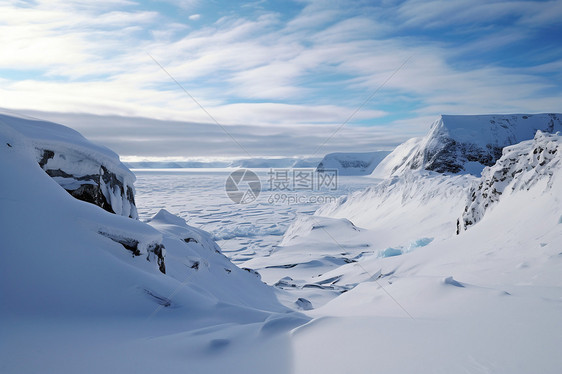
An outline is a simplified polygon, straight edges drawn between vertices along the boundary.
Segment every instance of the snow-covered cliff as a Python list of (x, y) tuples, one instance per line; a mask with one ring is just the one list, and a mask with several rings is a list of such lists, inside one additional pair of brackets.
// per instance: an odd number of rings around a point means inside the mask
[(493, 165), (501, 156), (503, 148), (533, 138), (537, 130), (551, 133), (562, 130), (562, 114), (511, 114), (509, 115), (443, 115), (433, 123), (428, 134), (424, 137), (412, 139), (398, 147), (374, 170), (372, 176), (384, 178), (402, 173), (406, 170), (415, 169), (424, 169), (442, 173), (467, 173), (479, 176), (484, 167)]
[(539, 183), (544, 184), (544, 193), (552, 188), (553, 178), (562, 174), (562, 137), (559, 133), (555, 134), (549, 134), (538, 131), (533, 139), (503, 149), (503, 155), (493, 166), (485, 168), (479, 181), (469, 190), (469, 199), (461, 218), (457, 222), (457, 234), (480, 221), (487, 210), (492, 208), (501, 198), (505, 199), (509, 195), (517, 191), (526, 190)]
[(356, 153), (333, 153), (327, 154), (317, 166), (317, 171), (321, 172), (325, 170), (337, 170), (339, 175), (367, 175), (372, 173), (375, 168), (390, 152), (386, 151), (376, 151), (378, 152)]
[(120, 162), (118, 155), (105, 147), (93, 144), (76, 131), (64, 126), (50, 122), (6, 115), (0, 113), (0, 131), (20, 134), (17, 139), (28, 149), (43, 170), (68, 192), (73, 196), (81, 200), (95, 204), (110, 212), (137, 219), (137, 210), (135, 205), (133, 184), (135, 180), (134, 174)]

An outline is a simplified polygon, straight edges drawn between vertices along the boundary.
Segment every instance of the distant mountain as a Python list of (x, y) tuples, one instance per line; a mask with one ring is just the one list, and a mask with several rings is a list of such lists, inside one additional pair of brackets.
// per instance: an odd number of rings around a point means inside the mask
[(428, 134), (424, 137), (411, 139), (398, 147), (384, 160), (378, 166), (372, 174), (376, 177), (386, 177), (399, 174), (410, 169), (423, 169), (443, 173), (461, 173), (479, 176), (485, 166), (491, 166), (501, 157), (503, 148), (523, 141), (532, 139), (538, 130), (551, 133), (562, 130), (562, 114), (510, 114), (508, 115), (443, 115), (433, 123)]
[(333, 153), (327, 154), (317, 166), (317, 170), (320, 171), (331, 169), (336, 169), (340, 175), (367, 175), (372, 173), (375, 168), (384, 158), (391, 153), (388, 151), (376, 151), (378, 152), (358, 153)]
[(319, 158), (288, 158), (257, 158), (239, 159), (227, 161), (152, 161), (130, 162), (125, 162), (126, 166), (132, 169), (157, 169), (180, 168), (290, 168), (294, 167), (303, 168), (315, 168), (320, 160)]

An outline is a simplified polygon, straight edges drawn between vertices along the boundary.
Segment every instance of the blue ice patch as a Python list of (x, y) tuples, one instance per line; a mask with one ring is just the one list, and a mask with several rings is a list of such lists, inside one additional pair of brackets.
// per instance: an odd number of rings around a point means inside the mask
[(398, 256), (403, 254), (403, 252), (401, 249), (391, 248), (389, 247), (381, 252), (380, 256), (384, 258), (389, 257)]

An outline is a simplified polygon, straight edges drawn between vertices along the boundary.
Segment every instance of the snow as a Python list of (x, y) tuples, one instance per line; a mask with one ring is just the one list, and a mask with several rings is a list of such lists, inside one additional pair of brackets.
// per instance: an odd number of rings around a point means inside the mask
[[(161, 203), (167, 210), (150, 207), (151, 217), (143, 222), (107, 212), (95, 205), (75, 199), (39, 166), (33, 138), (0, 121), (0, 168), (4, 177), (0, 179), (1, 205), (0, 322), (0, 372), (98, 373), (103, 372), (307, 373), (428, 372), (558, 373), (562, 364), (559, 348), (562, 342), (562, 247), (562, 190), (561, 135), (538, 132), (529, 140), (503, 149), (503, 155), (480, 176), (405, 169), (386, 179), (369, 179), (370, 188), (344, 196), (310, 214), (310, 209), (256, 203), (246, 208), (229, 204), (216, 196), (216, 180), (198, 179), (201, 203), (211, 206), (197, 217), (197, 197), (181, 187)], [(224, 254), (235, 257), (235, 252), (221, 250), (211, 234), (195, 226), (205, 216), (214, 221), (217, 229), (231, 221), (223, 236), (245, 235), (244, 240), (275, 236), (279, 242), (236, 260), (237, 266)], [(466, 209), (477, 211), (479, 217), (457, 234), (457, 221)], [(165, 190), (166, 173), (152, 178), (154, 190)], [(238, 233), (231, 228), (239, 224), (233, 216), (245, 217), (246, 223)], [(162, 273), (156, 248), (161, 248), (166, 272)], [(253, 228), (264, 222), (274, 232)], [(176, 209), (193, 213), (179, 216), (170, 212)], [(417, 140), (397, 148), (411, 149)], [(60, 146), (72, 148), (68, 137)], [(138, 254), (127, 248), (134, 241)], [(398, 151), (388, 157), (398, 161)]]
[(538, 130), (533, 140), (522, 142), (516, 145), (504, 148), (502, 157), (497, 161), (495, 165), (484, 170), (480, 183), (474, 185), (469, 193), (471, 197), (459, 222), (459, 231), (461, 227), (465, 229), (481, 220), (486, 210), (492, 208), (499, 200), (501, 195), (506, 196), (516, 190), (527, 190), (538, 182), (546, 183), (545, 189), (549, 189), (555, 176), (555, 171), (561, 163), (562, 157), (561, 136), (557, 134), (550, 134), (544, 133)]
[(384, 151), (376, 151), (378, 152), (358, 153), (333, 153), (327, 154), (317, 166), (317, 171), (332, 170), (337, 170), (338, 175), (368, 175), (372, 173), (375, 168), (390, 152)]
[[(135, 175), (120, 162), (119, 156), (107, 148), (92, 143), (77, 132), (67, 127), (50, 122), (4, 114), (0, 114), (0, 132), (13, 134), (14, 142), (16, 138), (23, 142), (19, 145), (26, 149), (29, 155), (33, 155), (42, 168), (53, 177), (64, 188), (75, 195), (88, 195), (90, 199), (100, 200), (99, 204), (104, 206), (106, 210), (110, 209), (117, 214), (133, 218), (137, 218), (137, 211), (133, 199)], [(80, 187), (86, 185), (92, 188), (92, 192), (82, 192)], [(104, 200), (103, 205), (101, 199), (98, 195), (98, 189)]]
[[(236, 267), (224, 256), (209, 234), (185, 224), (183, 220), (163, 210), (155, 215), (149, 224), (107, 212), (92, 204), (75, 199), (43, 171), (36, 160), (32, 141), (21, 132), (3, 124), (0, 128), (0, 167), (5, 177), (0, 180), (2, 207), (0, 214), (3, 260), (0, 265), (0, 318), (2, 326), (0, 361), (3, 372), (149, 372), (164, 368), (177, 372), (190, 368), (209, 368), (210, 372), (220, 372), (241, 357), (248, 357), (247, 346), (257, 344), (268, 348), (261, 357), (283, 356), (283, 332), (307, 321), (307, 317), (295, 313), (279, 303), (273, 289), (263, 284), (254, 274)], [(167, 272), (163, 274), (155, 257), (148, 252), (152, 243), (163, 244)], [(230, 352), (219, 363), (209, 364), (208, 359), (226, 349)], [(138, 243), (138, 254), (125, 247), (131, 240)], [(246, 370), (263, 367), (264, 363), (237, 366)], [(285, 372), (283, 362), (279, 362), (280, 372)]]
[(498, 115), (442, 115), (432, 125), (426, 137), (412, 139), (396, 148), (372, 173), (373, 177), (382, 178), (400, 174), (410, 169), (416, 170), (425, 169), (439, 172), (458, 173), (467, 173), (479, 176), (484, 167), (493, 165), (500, 156), (502, 148), (526, 140), (532, 140), (537, 130), (551, 132), (562, 131), (562, 114), (520, 114)]

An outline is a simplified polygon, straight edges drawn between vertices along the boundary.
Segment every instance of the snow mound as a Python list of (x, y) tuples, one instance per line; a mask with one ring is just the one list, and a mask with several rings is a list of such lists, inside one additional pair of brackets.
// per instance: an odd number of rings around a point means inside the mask
[(467, 173), (479, 176), (485, 166), (491, 166), (501, 157), (503, 148), (533, 138), (537, 130), (551, 133), (562, 130), (562, 114), (511, 114), (509, 115), (443, 115), (433, 123), (428, 134), (424, 137), (412, 139), (398, 147), (373, 171), (372, 176), (383, 178), (399, 174), (411, 169), (423, 169), (443, 173)]
[(539, 183), (543, 183), (546, 189), (551, 189), (554, 176), (562, 172), (562, 137), (559, 133), (555, 134), (544, 133), (538, 130), (533, 140), (526, 141), (503, 149), (503, 155), (493, 166), (485, 168), (479, 182), (472, 187), (469, 193), (469, 200), (462, 216), (457, 222), (457, 233), (480, 221), (483, 217), (486, 211), (498, 203), (502, 195), (508, 195), (516, 191), (527, 190)]
[(360, 175), (368, 175), (372, 173), (375, 168), (390, 152), (386, 151), (376, 151), (378, 152), (358, 153), (333, 153), (327, 154), (317, 166), (317, 171), (320, 172), (327, 170), (337, 170), (339, 175), (353, 176)]
[(61, 186), (73, 196), (81, 200), (95, 204), (110, 212), (137, 219), (137, 210), (135, 205), (133, 184), (135, 180), (134, 174), (120, 162), (119, 156), (107, 148), (93, 144), (76, 131), (64, 126), (50, 122), (6, 115), (0, 113), (0, 131), (6, 134), (11, 133), (13, 138), (18, 138), (21, 142), (20, 146), (25, 147), (34, 157), (39, 166)]
[(0, 264), (1, 317), (24, 319), (34, 315), (52, 318), (75, 319), (108, 316), (125, 320), (130, 318), (143, 320), (155, 318), (160, 323), (179, 324), (186, 329), (229, 322), (240, 323), (263, 322), (273, 313), (286, 313), (288, 309), (280, 305), (272, 290), (251, 273), (235, 266), (226, 258), (208, 233), (189, 226), (182, 219), (162, 210), (151, 219), (149, 224), (111, 213), (72, 197), (44, 172), (37, 161), (37, 146), (55, 150), (64, 156), (82, 154), (87, 165), (94, 160), (119, 170), (118, 158), (113, 158), (110, 151), (91, 145), (76, 133), (62, 126), (34, 123), (38, 128), (36, 135), (25, 122), (3, 118), (0, 124), (0, 170), (6, 177), (0, 179), (3, 203), (0, 212), (0, 228), (2, 235), (3, 260)]

